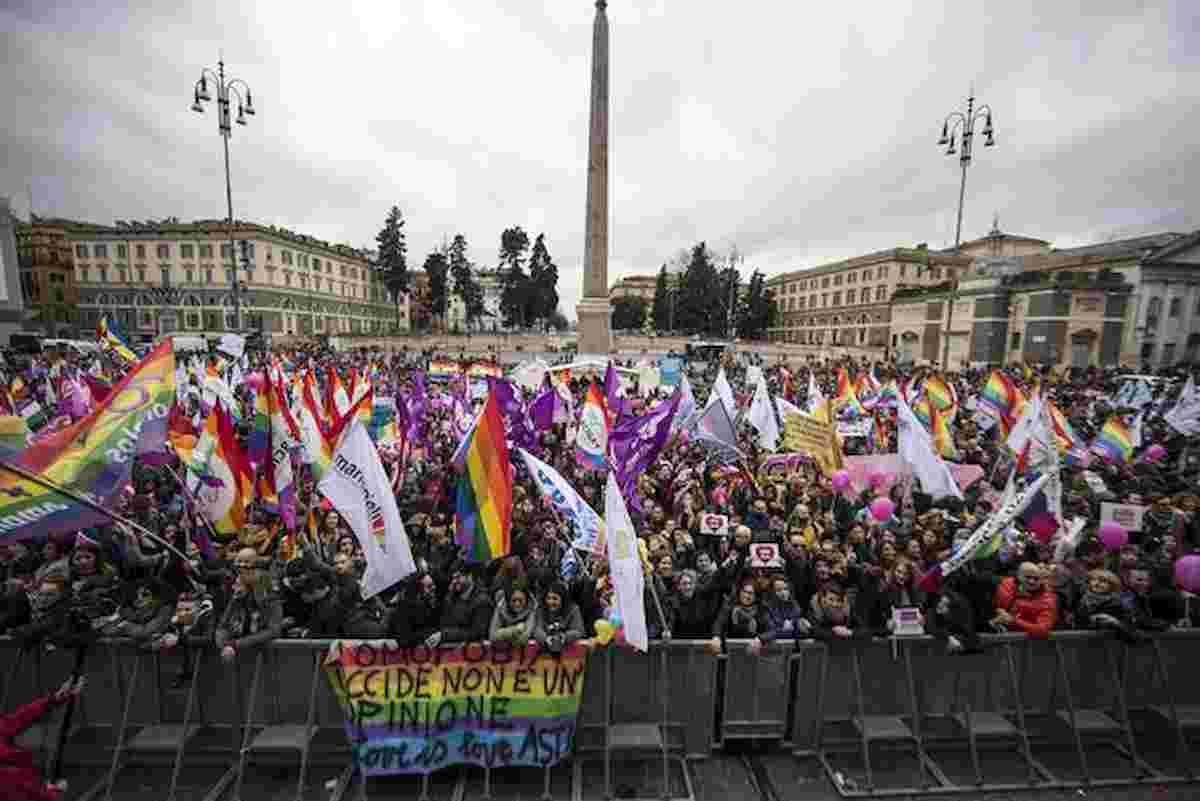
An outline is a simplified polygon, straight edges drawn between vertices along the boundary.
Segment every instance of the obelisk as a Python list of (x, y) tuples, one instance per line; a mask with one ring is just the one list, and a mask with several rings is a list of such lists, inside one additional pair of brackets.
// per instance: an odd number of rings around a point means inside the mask
[(581, 356), (599, 356), (607, 358), (612, 348), (611, 311), (607, 281), (608, 221), (608, 124), (609, 72), (607, 0), (595, 0), (596, 12), (593, 30), (593, 41), (585, 235), (583, 296), (578, 306), (578, 351)]

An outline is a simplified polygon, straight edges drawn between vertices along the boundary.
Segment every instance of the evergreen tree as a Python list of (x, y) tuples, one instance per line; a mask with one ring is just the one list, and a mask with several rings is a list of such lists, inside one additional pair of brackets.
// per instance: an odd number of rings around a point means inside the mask
[(406, 259), (407, 246), (403, 229), (405, 222), (398, 206), (393, 206), (386, 217), (385, 224), (376, 237), (378, 253), (374, 267), (378, 272), (395, 305), (396, 315), (396, 327), (400, 328), (400, 297), (408, 293), (409, 275)]
[(756, 270), (751, 276), (746, 294), (745, 301), (740, 310), (737, 329), (740, 337), (748, 339), (759, 339), (764, 337), (769, 327), (774, 324), (775, 303), (773, 290), (767, 289), (765, 277), (762, 273)]
[(464, 306), (466, 327), (469, 332), (472, 322), (476, 321), (484, 314), (482, 288), (475, 277), (474, 268), (467, 255), (468, 244), (464, 235), (456, 234), (448, 249), (448, 259), (449, 269), (453, 282), (452, 292), (462, 300)]
[(644, 298), (637, 296), (617, 298), (613, 303), (612, 328), (615, 330), (640, 329), (645, 321), (647, 309), (647, 303)]
[(657, 277), (652, 305), (651, 318), (655, 329), (659, 331), (669, 331), (671, 324), (671, 288), (667, 271), (667, 266), (664, 262)]
[(692, 248), (689, 261), (681, 278), (675, 312), (675, 329), (691, 334), (698, 333), (712, 334), (721, 323), (719, 316), (722, 306), (719, 277), (710, 252), (703, 241)]
[(742, 301), (739, 290), (740, 276), (736, 268), (731, 266), (720, 271), (718, 280), (719, 292), (717, 316), (709, 330), (710, 334), (727, 338), (733, 338), (735, 334), (734, 326), (739, 318)]
[(449, 269), (446, 255), (440, 251), (433, 251), (426, 257), (423, 267), (428, 276), (428, 292), (427, 301), (431, 317), (441, 320), (443, 332), (446, 328), (446, 317), (449, 299), (448, 286), (448, 275)]
[(553, 263), (544, 241), (544, 233), (538, 235), (533, 245), (529, 260), (530, 295), (527, 308), (527, 319), (545, 321), (557, 310), (559, 299), (556, 287), (558, 278), (557, 266)]
[(510, 327), (525, 326), (531, 322), (527, 316), (529, 309), (530, 280), (524, 269), (526, 252), (529, 248), (529, 236), (517, 225), (502, 232), (499, 256), (499, 269), (501, 276), (501, 288), (500, 309), (505, 325)]

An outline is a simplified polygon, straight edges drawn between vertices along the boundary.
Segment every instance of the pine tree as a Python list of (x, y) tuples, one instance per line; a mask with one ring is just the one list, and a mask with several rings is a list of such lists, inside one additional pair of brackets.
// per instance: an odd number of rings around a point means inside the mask
[(670, 294), (672, 290), (669, 281), (666, 264), (664, 262), (657, 277), (652, 305), (651, 318), (655, 329), (661, 332), (669, 331), (671, 324)]
[(529, 236), (517, 225), (502, 232), (499, 256), (499, 270), (501, 274), (501, 290), (500, 309), (505, 325), (510, 327), (525, 326), (531, 322), (526, 315), (529, 309), (528, 298), (531, 289), (529, 278), (524, 269), (525, 254), (529, 247)]
[(710, 252), (703, 241), (692, 248), (689, 262), (681, 278), (675, 313), (676, 329), (690, 333), (713, 333), (722, 324), (719, 315), (723, 307), (720, 291), (720, 280)]
[(385, 224), (376, 237), (378, 255), (374, 267), (378, 272), (395, 305), (396, 315), (396, 327), (400, 328), (400, 297), (408, 293), (409, 279), (406, 257), (407, 248), (403, 229), (405, 222), (398, 206), (393, 206), (386, 217)]
[(448, 288), (448, 265), (446, 255), (439, 251), (433, 251), (426, 257), (423, 267), (429, 278), (428, 286), (429, 288), (427, 300), (431, 316), (441, 320), (443, 332), (446, 328), (446, 317), (449, 297)]
[(629, 329), (636, 330), (641, 329), (645, 319), (647, 310), (647, 302), (641, 296), (629, 296), (616, 299), (613, 303), (612, 328), (616, 330), (624, 330)]
[(531, 288), (527, 309), (527, 320), (532, 320), (546, 321), (558, 307), (559, 298), (556, 288), (558, 277), (557, 267), (553, 262), (545, 244), (544, 233), (538, 235), (533, 245), (529, 260), (529, 277)]
[(483, 315), (483, 290), (474, 274), (474, 267), (467, 255), (468, 244), (464, 235), (456, 234), (448, 249), (448, 258), (449, 270), (453, 280), (452, 292), (461, 299), (464, 307), (466, 328), (469, 332), (473, 321), (477, 321)]

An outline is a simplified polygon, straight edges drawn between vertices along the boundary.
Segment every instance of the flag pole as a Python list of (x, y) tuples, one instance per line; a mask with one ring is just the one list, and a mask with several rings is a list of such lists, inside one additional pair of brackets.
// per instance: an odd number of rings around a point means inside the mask
[(179, 485), (188, 501), (191, 505), (193, 510), (201, 519), (210, 533), (212, 542), (216, 543), (220, 540), (213, 525), (207, 516), (199, 506), (194, 496), (187, 487), (185, 483), (170, 465), (164, 465)]
[(192, 566), (187, 556), (165, 540), (137, 523), (104, 507), (88, 498), (38, 475), (32, 473), (5, 460), (0, 459), (0, 467), (42, 487), (58, 493), (110, 518), (118, 524), (131, 528), (150, 538), (180, 558), (190, 571)]

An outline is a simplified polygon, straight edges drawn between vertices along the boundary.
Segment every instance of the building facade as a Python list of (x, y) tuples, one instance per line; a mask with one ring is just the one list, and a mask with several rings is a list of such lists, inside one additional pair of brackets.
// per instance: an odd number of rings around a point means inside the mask
[[(172, 332), (217, 333), (239, 329), (232, 300), (235, 271), (241, 284), (241, 330), (295, 336), (382, 334), (397, 329), (395, 306), (390, 302), (382, 280), (371, 270), (369, 253), (343, 245), (335, 245), (273, 226), (236, 221), (232, 236), (238, 246), (232, 246), (226, 221), (181, 222), (176, 218), (141, 223), (120, 221), (111, 226), (68, 220), (35, 218), (20, 231), (31, 252), (55, 252), (59, 262), (47, 265), (72, 276), (78, 311), (72, 323), (80, 336), (88, 336), (102, 315), (117, 319), (133, 339), (146, 340)], [(408, 303), (402, 299), (399, 328), (408, 331)], [(67, 271), (60, 265), (64, 258), (71, 260)]]
[(1053, 365), (1060, 368), (1111, 365), (1156, 367), (1200, 359), (1200, 231), (1189, 235), (1167, 233), (995, 260), (979, 257), (954, 294), (949, 286), (898, 293), (893, 302), (892, 338), (899, 361), (941, 363), (949, 335), (949, 363), (953, 366), (1021, 362)]
[(624, 277), (612, 285), (609, 292), (610, 303), (623, 298), (640, 297), (649, 304), (653, 304), (657, 283), (657, 275), (635, 275)]
[(26, 305), (24, 299), (16, 233), (18, 222), (13, 215), (7, 198), (0, 197), (0, 342), (8, 343), (10, 335), (21, 330), (27, 314)]

